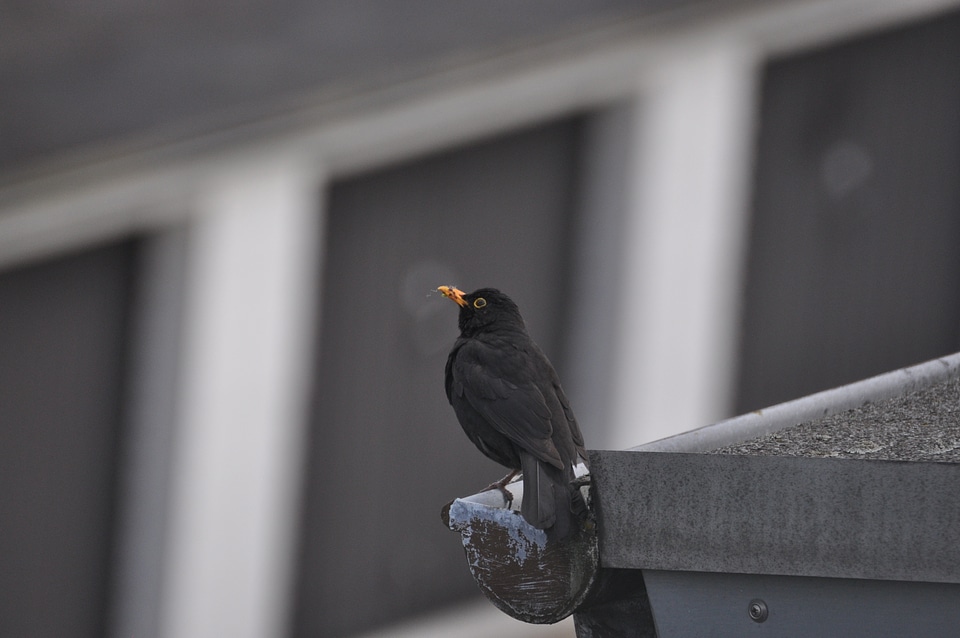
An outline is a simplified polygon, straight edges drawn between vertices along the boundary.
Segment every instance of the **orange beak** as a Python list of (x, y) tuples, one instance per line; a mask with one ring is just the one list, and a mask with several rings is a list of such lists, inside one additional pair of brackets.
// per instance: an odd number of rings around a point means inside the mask
[(454, 287), (448, 286), (439, 286), (438, 291), (442, 293), (446, 297), (450, 299), (462, 307), (466, 306), (467, 302), (464, 298), (465, 293)]

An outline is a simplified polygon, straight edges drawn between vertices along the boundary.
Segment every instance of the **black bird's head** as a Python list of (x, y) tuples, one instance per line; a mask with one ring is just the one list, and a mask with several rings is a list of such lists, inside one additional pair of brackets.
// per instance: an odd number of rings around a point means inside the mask
[(452, 286), (441, 286), (437, 289), (446, 297), (457, 303), (460, 308), (459, 312), (458, 325), (462, 335), (468, 337), (481, 332), (502, 329), (526, 330), (518, 307), (508, 296), (496, 289), (490, 288), (482, 288), (470, 293), (465, 293)]

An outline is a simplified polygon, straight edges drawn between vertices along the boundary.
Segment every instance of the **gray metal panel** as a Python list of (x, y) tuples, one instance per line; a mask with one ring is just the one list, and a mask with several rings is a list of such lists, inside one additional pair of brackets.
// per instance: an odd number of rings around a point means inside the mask
[(606, 567), (884, 579), (912, 581), (960, 582), (960, 465), (847, 459), (825, 459), (602, 451), (591, 454), (591, 467), (596, 489), (601, 542), (601, 566)]
[(575, 625), (577, 638), (657, 638), (656, 632), (642, 572), (638, 570), (601, 569), (598, 575), (598, 580), (591, 598), (575, 614)]
[[(960, 585), (936, 583), (911, 583), (888, 581), (654, 571), (645, 570), (643, 574), (652, 608), (658, 637), (739, 638), (750, 635), (770, 637), (815, 637), (874, 638), (880, 636), (921, 636), (927, 638), (956, 636), (960, 627)], [(753, 600), (761, 601), (769, 613), (765, 621), (757, 623), (749, 617), (748, 608)]]

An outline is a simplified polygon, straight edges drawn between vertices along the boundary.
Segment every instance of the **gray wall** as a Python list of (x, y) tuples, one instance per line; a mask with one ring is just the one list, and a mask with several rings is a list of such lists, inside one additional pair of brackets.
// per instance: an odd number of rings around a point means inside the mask
[(169, 0), (158, 2), (86, 3), (51, 0), (31, 3), (3, 3), (0, 12), (0, 171), (64, 157), (79, 149), (180, 140), (277, 115), (283, 115), (300, 106), (334, 101), (368, 90), (490, 57), (595, 25), (633, 19), (700, 4), (703, 0), (489, 0), (485, 2), (438, 2), (434, 0), (339, 2), (245, 0), (239, 4), (216, 1), (198, 3)]

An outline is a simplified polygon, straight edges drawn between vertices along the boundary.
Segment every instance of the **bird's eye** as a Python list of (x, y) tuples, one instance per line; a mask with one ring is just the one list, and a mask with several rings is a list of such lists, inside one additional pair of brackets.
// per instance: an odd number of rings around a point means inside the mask
[(476, 309), (479, 309), (484, 307), (488, 304), (484, 298), (478, 298), (474, 300), (473, 305)]

